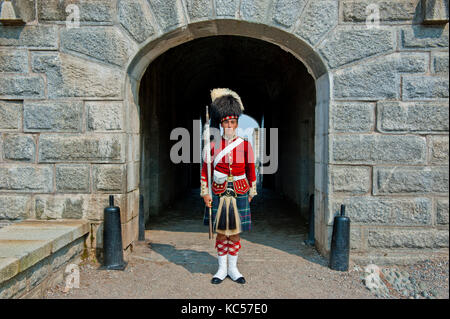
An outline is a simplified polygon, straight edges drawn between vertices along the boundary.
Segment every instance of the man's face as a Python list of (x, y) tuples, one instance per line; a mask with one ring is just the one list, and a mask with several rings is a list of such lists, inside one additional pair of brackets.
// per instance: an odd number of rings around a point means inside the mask
[(236, 129), (238, 125), (238, 120), (236, 119), (227, 119), (229, 120), (224, 120), (221, 124), (221, 125), (224, 130), (225, 135), (229, 136), (233, 135), (233, 134)]

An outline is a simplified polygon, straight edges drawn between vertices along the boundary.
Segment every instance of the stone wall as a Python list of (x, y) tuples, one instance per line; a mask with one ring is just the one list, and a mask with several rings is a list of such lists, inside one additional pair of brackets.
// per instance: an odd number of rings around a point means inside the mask
[[(63, 218), (86, 219), (92, 222), (92, 227), (97, 229), (103, 218), (103, 210), (108, 204), (108, 194), (114, 194), (122, 213), (123, 245), (126, 249), (137, 235), (138, 195), (137, 185), (138, 161), (137, 147), (132, 147), (139, 141), (137, 135), (131, 135), (123, 99), (124, 67), (135, 46), (123, 30), (114, 26), (118, 14), (114, 1), (97, 1), (82, 2), (76, 1), (19, 1), (14, 4), (27, 23), (24, 27), (0, 26), (0, 152), (1, 156), (0, 177), (0, 219), (14, 221), (30, 218), (46, 220)], [(81, 28), (70, 29), (66, 27), (66, 7), (70, 4), (79, 4)], [(102, 243), (99, 239), (91, 242), (93, 248)]]
[[(448, 23), (431, 27), (423, 25), (423, 6), (425, 1), (341, 1), (340, 23), (333, 36), (323, 42), (320, 49), (330, 68), (334, 78), (333, 89), (334, 101), (330, 109), (330, 162), (329, 187), (330, 197), (327, 222), (330, 233), (333, 220), (341, 204), (346, 204), (346, 211), (352, 221), (352, 241), (353, 255), (368, 255), (374, 260), (388, 260), (391, 255), (417, 256), (417, 252), (448, 250), (448, 222), (444, 221), (448, 212), (448, 96)], [(370, 3), (379, 3), (381, 21), (380, 28), (369, 31), (364, 30), (366, 6)]]
[[(92, 221), (91, 246), (101, 245), (100, 236), (102, 216), (109, 194), (115, 194), (122, 213), (123, 244), (126, 249), (137, 237), (138, 193), (140, 158), (138, 83), (149, 63), (157, 56), (172, 47), (198, 37), (222, 34), (250, 36), (275, 43), (301, 60), (317, 82), (315, 152), (316, 243), (320, 251), (326, 253), (329, 248), (333, 217), (339, 204), (344, 203), (353, 222), (352, 243), (355, 253), (412, 250), (417, 252), (448, 247), (448, 22), (448, 13), (428, 8), (431, 1), (409, 0), (390, 1), (348, 0), (257, 0), (228, 1), (218, 0), (97, 0), (93, 1), (23, 0), (14, 4), (27, 24), (23, 26), (0, 26), (0, 220), (82, 218)], [(66, 28), (66, 6), (75, 3), (80, 11), (80, 28)], [(366, 28), (367, 6), (376, 3), (380, 16), (379, 28)]]

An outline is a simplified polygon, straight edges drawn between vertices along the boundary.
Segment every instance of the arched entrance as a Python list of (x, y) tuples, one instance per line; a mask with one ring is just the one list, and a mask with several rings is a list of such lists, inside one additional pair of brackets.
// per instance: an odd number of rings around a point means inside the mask
[[(264, 175), (264, 185), (285, 196), (299, 206), (299, 214), (306, 215), (309, 195), (315, 193), (315, 221), (316, 247), (323, 252), (327, 251), (328, 229), (324, 218), (326, 204), (328, 110), (330, 92), (328, 75), (321, 59), (308, 44), (293, 35), (272, 27), (246, 22), (231, 20), (211, 20), (187, 25), (146, 44), (131, 62), (127, 74), (126, 93), (130, 130), (133, 134), (129, 139), (136, 149), (133, 153), (141, 163), (134, 166), (135, 173), (140, 165), (140, 190), (147, 198), (146, 210), (151, 214), (172, 200), (198, 179), (198, 166), (183, 170), (183, 165), (172, 166), (169, 159), (170, 147), (169, 140), (170, 130), (176, 127), (192, 128), (192, 120), (204, 114), (204, 106), (209, 102), (209, 90), (215, 87), (229, 87), (238, 91), (246, 105), (246, 112), (254, 118), (264, 120), (264, 128), (276, 127), (279, 131), (279, 168), (274, 175)], [(158, 143), (165, 136), (166, 143)]]

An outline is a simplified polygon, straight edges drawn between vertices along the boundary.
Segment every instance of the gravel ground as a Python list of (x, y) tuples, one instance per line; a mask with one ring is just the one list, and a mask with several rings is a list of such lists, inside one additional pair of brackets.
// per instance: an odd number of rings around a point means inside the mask
[[(299, 218), (291, 218), (293, 209), (271, 193), (264, 194), (264, 202), (256, 198), (251, 205), (252, 213), (252, 231), (242, 234), (238, 265), (240, 271), (248, 282), (242, 286), (227, 279), (219, 285), (211, 285), (210, 280), (217, 269), (216, 252), (213, 241), (208, 240), (207, 227), (202, 225), (203, 209), (195, 194), (180, 206), (171, 208), (170, 213), (153, 219), (146, 232), (146, 241), (136, 244), (125, 271), (114, 271), (98, 270), (100, 263), (90, 260), (80, 264), (80, 287), (65, 292), (62, 284), (47, 291), (47, 298), (163, 298), (167, 299), (178, 298), (184, 299), (213, 298), (239, 299), (243, 298), (330, 299), (421, 298), (449, 298), (448, 289), (448, 258), (428, 260), (411, 266), (392, 266), (381, 268), (380, 281), (373, 280), (375, 274), (365, 271), (364, 266), (351, 263), (348, 272), (335, 271), (328, 268), (328, 260), (318, 254), (315, 249), (302, 243), (307, 237), (306, 223)], [(184, 209), (183, 207), (199, 207), (196, 209)], [(275, 219), (272, 211), (278, 211)]]
[[(296, 257), (297, 261), (282, 254), (274, 254), (275, 260), (268, 261), (262, 258), (257, 261), (249, 261), (249, 256), (243, 256), (238, 265), (240, 270), (244, 275), (247, 281), (246, 285), (240, 285), (227, 279), (219, 285), (210, 285), (210, 279), (217, 269), (214, 257), (207, 257), (210, 253), (198, 251), (196, 256), (182, 248), (176, 248), (162, 247), (159, 243), (157, 250), (171, 261), (154, 255), (147, 245), (138, 246), (125, 271), (112, 271), (96, 270), (101, 265), (90, 262), (83, 264), (80, 268), (80, 288), (71, 290), (67, 293), (63, 292), (65, 286), (61, 285), (48, 291), (47, 298), (179, 298), (183, 299), (200, 298), (225, 298), (230, 299), (248, 298), (252, 299), (273, 298), (375, 298), (375, 295), (365, 288), (360, 279), (360, 272), (356, 271), (344, 272), (336, 272), (324, 266), (320, 256), (312, 256), (309, 260)], [(208, 259), (204, 262), (189, 262), (171, 254), (184, 255), (190, 259), (195, 258)], [(251, 242), (246, 242), (247, 247), (251, 246)], [(284, 259), (279, 261), (277, 257)]]
[[(435, 258), (425, 260), (412, 265), (397, 265), (386, 267), (380, 267), (378, 272), (375, 270), (365, 269), (361, 277), (368, 290), (372, 292), (378, 297), (392, 299), (449, 299), (449, 265), (448, 258)], [(375, 273), (378, 274), (379, 281), (378, 281), (370, 275)]]

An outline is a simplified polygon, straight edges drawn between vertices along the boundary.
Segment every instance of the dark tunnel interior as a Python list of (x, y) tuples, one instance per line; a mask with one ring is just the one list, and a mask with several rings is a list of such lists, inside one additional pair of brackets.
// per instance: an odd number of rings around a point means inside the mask
[[(163, 213), (175, 199), (200, 188), (200, 163), (192, 163), (194, 158), (193, 139), (197, 138), (194, 133), (194, 120), (205, 119), (205, 106), (211, 102), (210, 90), (220, 87), (229, 88), (239, 94), (245, 107), (244, 112), (266, 128), (267, 153), (269, 153), (269, 141), (278, 143), (278, 154), (270, 154), (278, 157), (278, 168), (275, 174), (264, 174), (260, 188), (269, 189), (294, 203), (298, 209), (297, 213), (307, 218), (308, 213), (309, 197), (314, 191), (314, 111), (316, 102), (315, 81), (301, 61), (278, 46), (258, 39), (236, 36), (216, 36), (197, 39), (180, 45), (167, 51), (152, 62), (141, 80), (139, 96), (141, 141), (141, 155), (140, 188), (146, 199), (144, 209), (147, 219)], [(170, 159), (170, 150), (177, 141), (170, 139), (171, 130), (178, 127), (186, 128), (190, 134), (190, 153), (191, 163), (182, 163), (174, 164)], [(278, 140), (269, 132), (269, 128), (278, 128)], [(261, 164), (265, 166), (273, 163)]]

